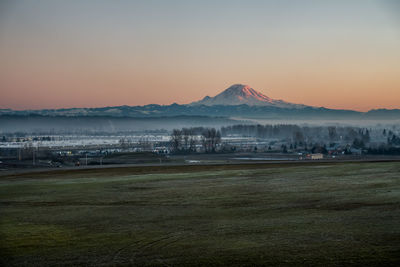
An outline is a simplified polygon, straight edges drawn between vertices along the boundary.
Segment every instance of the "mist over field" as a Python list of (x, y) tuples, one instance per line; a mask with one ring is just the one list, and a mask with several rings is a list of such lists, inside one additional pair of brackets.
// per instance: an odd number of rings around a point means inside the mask
[(96, 117), (80, 116), (74, 117), (58, 116), (54, 117), (50, 116), (0, 116), (0, 133), (11, 133), (15, 132), (28, 133), (50, 133), (57, 134), (76, 133), (89, 135), (99, 133), (106, 133), (110, 134), (120, 132), (145, 131), (163, 130), (170, 131), (175, 128), (192, 127), (197, 127), (201, 126), (208, 127), (219, 127), (244, 122), (244, 120), (232, 119), (220, 117), (192, 116), (161, 117), (147, 118), (111, 117)]
[(395, 118), (393, 119), (340, 119), (336, 118), (326, 119), (273, 119), (251, 118), (232, 117), (232, 119), (239, 120), (244, 120), (248, 123), (264, 125), (267, 124), (277, 125), (282, 124), (298, 125), (319, 126), (342, 126), (357, 127), (378, 128), (391, 127), (395, 126), (400, 126), (400, 119)]
[(121, 132), (133, 132), (163, 130), (170, 131), (175, 128), (202, 127), (210, 127), (219, 128), (230, 125), (241, 124), (279, 125), (283, 124), (305, 126), (344, 126), (355, 127), (378, 128), (390, 128), (400, 124), (400, 119), (358, 119), (360, 120), (349, 119), (269, 119), (242, 117), (221, 117), (199, 116), (187, 116), (183, 115), (179, 116), (157, 117), (122, 117), (100, 116), (52, 116), (30, 115), (4, 115), (0, 117), (0, 133), (16, 133), (14, 132), (37, 134), (45, 133), (58, 134), (74, 133), (92, 135), (90, 134), (103, 133), (109, 134)]

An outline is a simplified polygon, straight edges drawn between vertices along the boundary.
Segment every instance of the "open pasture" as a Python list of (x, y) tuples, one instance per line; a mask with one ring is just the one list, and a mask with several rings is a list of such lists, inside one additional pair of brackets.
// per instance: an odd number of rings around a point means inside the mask
[(0, 177), (0, 264), (7, 266), (85, 265), (90, 266), (108, 265), (167, 266), (243, 266), (266, 265), (297, 266), (301, 265), (328, 266), (356, 265), (363, 266), (397, 266), (400, 262), (400, 162), (379, 162), (373, 163), (254, 164), (238, 165), (148, 167), (72, 170), (20, 174)]

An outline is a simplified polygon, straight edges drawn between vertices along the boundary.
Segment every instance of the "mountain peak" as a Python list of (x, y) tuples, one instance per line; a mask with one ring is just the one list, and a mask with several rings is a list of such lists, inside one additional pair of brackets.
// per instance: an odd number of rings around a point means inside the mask
[(272, 99), (260, 92), (254, 89), (248, 85), (240, 84), (234, 84), (229, 87), (217, 95), (213, 97), (206, 96), (201, 101), (193, 102), (189, 105), (207, 105), (205, 106), (222, 105), (230, 106), (235, 105), (241, 105), (245, 104), (251, 106), (269, 106), (287, 108), (297, 108), (304, 107), (304, 105), (293, 104), (280, 100), (276, 100)]
[(284, 108), (299, 108), (306, 107), (303, 105), (290, 103), (282, 100), (275, 100), (254, 89), (248, 85), (242, 84), (234, 84), (229, 87), (217, 95), (213, 97), (206, 96), (201, 101), (193, 102), (189, 105), (207, 105), (205, 106), (222, 105), (228, 106), (237, 105), (243, 105), (243, 104), (251, 106), (268, 106)]
[(250, 103), (242, 103), (245, 104), (251, 104), (255, 105), (259, 102), (266, 102), (271, 103), (272, 99), (257, 91), (252, 88), (248, 85), (238, 84), (234, 84), (218, 95), (215, 97), (222, 96), (226, 98), (235, 98), (241, 101), (248, 102)]
[(232, 85), (226, 89), (224, 90), (227, 91), (242, 91), (247, 90), (252, 88), (248, 85), (242, 84), (234, 84)]

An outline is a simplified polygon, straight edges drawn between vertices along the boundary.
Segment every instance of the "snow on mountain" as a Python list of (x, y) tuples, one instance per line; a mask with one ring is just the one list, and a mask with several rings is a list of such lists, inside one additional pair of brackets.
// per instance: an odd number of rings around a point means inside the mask
[(207, 96), (201, 100), (196, 102), (193, 102), (189, 105), (204, 105), (208, 106), (219, 105), (239, 105), (246, 104), (250, 106), (271, 106), (285, 108), (301, 108), (306, 107), (305, 105), (289, 103), (282, 100), (274, 100), (250, 87), (251, 86), (240, 84), (234, 84), (219, 94), (213, 97)]

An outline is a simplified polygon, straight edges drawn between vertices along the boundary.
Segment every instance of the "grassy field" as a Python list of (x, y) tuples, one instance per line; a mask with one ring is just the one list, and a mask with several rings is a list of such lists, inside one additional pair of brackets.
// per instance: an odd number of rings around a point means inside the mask
[(12, 266), (77, 265), (96, 266), (100, 265), (221, 266), (242, 265), (317, 266), (339, 266), (348, 265), (371, 266), (400, 266), (400, 162), (381, 163), (289, 164), (148, 167), (69, 171), (23, 174), (0, 177), (0, 265)]

